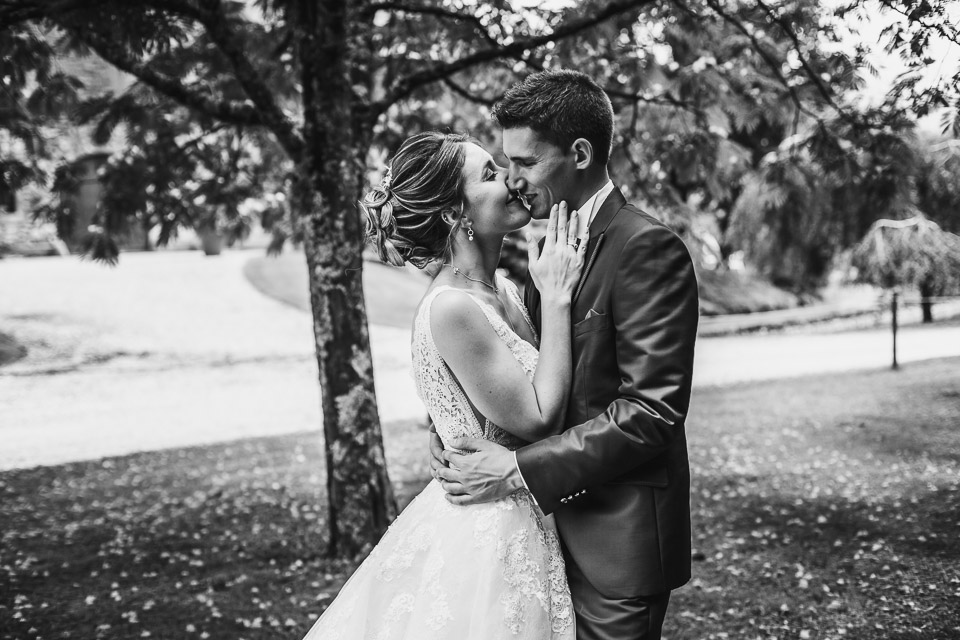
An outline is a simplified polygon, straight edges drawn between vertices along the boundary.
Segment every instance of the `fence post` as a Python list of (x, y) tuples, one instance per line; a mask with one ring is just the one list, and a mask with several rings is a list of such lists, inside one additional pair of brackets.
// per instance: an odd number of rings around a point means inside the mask
[(895, 289), (892, 293), (891, 303), (893, 347), (892, 352), (892, 369), (896, 371), (899, 367), (897, 356), (897, 342), (898, 320), (898, 302), (899, 294)]

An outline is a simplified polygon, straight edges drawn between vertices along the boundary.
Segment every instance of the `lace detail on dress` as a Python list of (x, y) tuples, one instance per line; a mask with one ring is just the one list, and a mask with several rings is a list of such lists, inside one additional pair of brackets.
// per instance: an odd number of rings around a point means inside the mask
[[(526, 441), (502, 429), (489, 420), (481, 427), (462, 389), (436, 349), (430, 328), (430, 309), (433, 301), (439, 293), (448, 290), (462, 290), (447, 286), (438, 286), (422, 302), (415, 321), (412, 345), (414, 378), (418, 392), (436, 426), (439, 435), (446, 447), (452, 439), (464, 436), (482, 438), (495, 442), (512, 450), (523, 446)], [(537, 348), (521, 338), (497, 312), (492, 306), (464, 291), (479, 307), (495, 331), (518, 361), (531, 381), (534, 375), (539, 355)], [(514, 284), (506, 278), (498, 276), (498, 282), (521, 311), (526, 321), (533, 331), (532, 323)]]
[[(538, 508), (534, 507), (530, 511), (533, 527), (518, 529), (510, 538), (498, 540), (498, 556), (504, 564), (504, 580), (513, 588), (504, 592), (501, 599), (507, 614), (507, 625), (513, 633), (517, 633), (523, 621), (525, 602), (535, 598), (542, 609), (550, 612), (552, 631), (558, 634), (573, 625), (573, 611), (566, 580), (565, 567), (560, 550), (559, 539), (555, 531), (544, 526), (543, 517)], [(535, 533), (537, 546), (552, 550), (546, 567), (541, 567), (529, 553), (531, 532)], [(529, 494), (524, 493), (521, 497), (515, 494), (509, 498), (517, 501), (529, 499)]]

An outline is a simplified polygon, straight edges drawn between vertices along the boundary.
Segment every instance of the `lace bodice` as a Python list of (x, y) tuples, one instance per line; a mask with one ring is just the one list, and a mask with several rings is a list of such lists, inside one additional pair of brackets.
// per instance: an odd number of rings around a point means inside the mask
[[(431, 331), (430, 312), (433, 301), (439, 293), (448, 290), (462, 290), (447, 286), (438, 286), (427, 294), (420, 306), (415, 319), (412, 339), (413, 373), (418, 394), (426, 406), (441, 439), (448, 448), (453, 438), (466, 436), (491, 440), (511, 449), (515, 449), (527, 443), (488, 420), (481, 426), (461, 387), (438, 352)], [(492, 306), (465, 291), (480, 308), (498, 335), (505, 343), (531, 380), (535, 372), (539, 354), (537, 348), (521, 338)], [(515, 285), (508, 279), (498, 276), (498, 285), (518, 307), (532, 332), (537, 335)]]

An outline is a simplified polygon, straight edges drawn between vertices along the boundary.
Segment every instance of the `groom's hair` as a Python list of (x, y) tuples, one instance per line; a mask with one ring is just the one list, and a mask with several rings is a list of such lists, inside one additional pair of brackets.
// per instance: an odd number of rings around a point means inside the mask
[(553, 70), (535, 73), (511, 87), (493, 108), (492, 116), (502, 129), (529, 127), (550, 142), (562, 148), (568, 148), (577, 138), (584, 138), (592, 144), (597, 164), (604, 165), (608, 162), (612, 145), (614, 117), (611, 101), (603, 89), (584, 73), (570, 70)]

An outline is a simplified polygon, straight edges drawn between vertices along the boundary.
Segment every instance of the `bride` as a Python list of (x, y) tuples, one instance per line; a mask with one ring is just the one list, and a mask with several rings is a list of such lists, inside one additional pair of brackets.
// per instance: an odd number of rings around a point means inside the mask
[[(505, 170), (495, 165), (490, 155), (468, 136), (427, 132), (407, 139), (391, 162), (381, 186), (369, 192), (360, 203), (368, 219), (368, 236), (384, 261), (400, 266), (407, 261), (421, 268), (437, 260), (443, 265), (419, 305), (413, 327), (413, 369), (417, 389), (445, 445), (460, 436), (482, 437), (512, 448), (555, 434), (562, 425), (571, 377), (570, 304), (584, 258), (585, 242), (576, 250), (576, 212), (568, 219), (564, 203), (552, 211), (542, 255), (530, 241), (530, 272), (543, 297), (543, 334), (539, 342), (515, 284), (495, 274), (504, 236), (530, 222), (530, 213), (505, 184)], [(307, 635), (305, 640), (418, 640), (575, 639), (574, 615), (559, 543), (552, 518), (544, 516), (524, 488), (497, 502), (464, 507), (451, 505), (435, 479), (403, 511)]]

